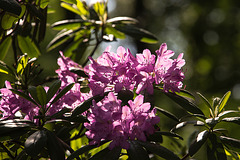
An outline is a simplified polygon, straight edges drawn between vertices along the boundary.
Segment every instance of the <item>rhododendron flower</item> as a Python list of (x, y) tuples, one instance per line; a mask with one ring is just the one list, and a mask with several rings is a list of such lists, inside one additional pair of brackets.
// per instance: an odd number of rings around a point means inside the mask
[(92, 139), (91, 144), (97, 144), (104, 140), (110, 140), (112, 141), (109, 146), (110, 149), (119, 146), (123, 148), (128, 149), (130, 145), (128, 140), (133, 140), (137, 139), (139, 140), (146, 141), (146, 135), (153, 134), (155, 130), (153, 126), (159, 122), (159, 117), (155, 116), (156, 109), (150, 110), (150, 103), (143, 103), (144, 97), (141, 95), (137, 96), (134, 101), (130, 100), (128, 102), (129, 106), (125, 105), (126, 106), (121, 106), (121, 100), (117, 99), (113, 92), (110, 92), (104, 99), (97, 103), (93, 99), (93, 105), (90, 110), (88, 117), (89, 123), (84, 123), (85, 127), (89, 130), (85, 133), (88, 138)]

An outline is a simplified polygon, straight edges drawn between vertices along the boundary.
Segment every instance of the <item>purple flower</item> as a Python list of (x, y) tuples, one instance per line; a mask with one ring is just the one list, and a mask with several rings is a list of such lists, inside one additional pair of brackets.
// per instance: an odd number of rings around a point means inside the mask
[(110, 149), (119, 146), (125, 149), (128, 149), (130, 145), (128, 141), (129, 139), (133, 140), (137, 139), (139, 140), (146, 141), (146, 135), (153, 134), (155, 130), (153, 126), (159, 122), (159, 117), (155, 116), (155, 109), (151, 111), (150, 108), (150, 103), (143, 103), (144, 97), (141, 95), (137, 96), (134, 101), (130, 100), (129, 105), (121, 106), (121, 100), (117, 99), (113, 92), (110, 92), (103, 100), (97, 103), (93, 100), (93, 105), (90, 110), (88, 117), (89, 123), (84, 124), (88, 130), (86, 134), (88, 138), (92, 139), (91, 144), (99, 144), (103, 140), (110, 140), (112, 141), (109, 146)]

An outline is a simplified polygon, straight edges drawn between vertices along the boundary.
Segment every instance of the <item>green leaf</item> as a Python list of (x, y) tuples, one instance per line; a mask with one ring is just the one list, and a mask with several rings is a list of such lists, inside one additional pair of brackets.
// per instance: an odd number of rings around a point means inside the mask
[(47, 140), (47, 145), (48, 153), (50, 156), (51, 160), (65, 160), (65, 152), (62, 145), (59, 140), (58, 137), (56, 137), (54, 133), (50, 131), (46, 130)]
[(12, 38), (10, 36), (5, 39), (4, 40), (0, 45), (0, 52), (1, 50), (0, 55), (0, 60), (4, 60), (4, 59), (6, 56), (10, 47), (12, 42)]
[(54, 119), (61, 118), (63, 114), (67, 113), (71, 111), (71, 109), (67, 108), (63, 108), (63, 109), (56, 113), (51, 116), (51, 119)]
[(81, 12), (70, 5), (66, 3), (63, 2), (59, 5), (62, 5), (60, 6), (76, 14), (81, 15)]
[(40, 85), (36, 87), (37, 96), (39, 101), (41, 105), (42, 106), (46, 105), (47, 99), (47, 97), (45, 89), (41, 86)]
[(61, 86), (61, 80), (56, 80), (56, 81), (52, 83), (47, 92), (47, 96), (46, 94), (47, 98), (46, 102), (48, 103), (53, 97), (57, 92)]
[(72, 72), (78, 75), (79, 77), (83, 77), (87, 78), (88, 76), (83, 69), (81, 69), (78, 67), (71, 67), (69, 68), (70, 72)]
[(125, 39), (125, 34), (119, 31), (112, 27), (109, 26), (105, 28), (105, 32), (109, 35), (111, 34), (115, 36), (114, 37), (121, 39)]
[(86, 100), (81, 104), (74, 109), (72, 113), (72, 117), (74, 117), (80, 114), (81, 114), (89, 109), (92, 104), (92, 101), (95, 100), (97, 102), (103, 99), (105, 97), (103, 96), (97, 95), (95, 96), (90, 98)]
[(88, 18), (90, 14), (85, 3), (84, 4), (81, 0), (77, 0), (77, 7), (80, 12), (80, 14), (78, 15), (80, 15), (82, 19), (86, 20), (87, 18), (87, 16)]
[(195, 100), (195, 99), (194, 95), (189, 92), (189, 91), (181, 89), (180, 92), (176, 92), (176, 94), (182, 97), (191, 98), (189, 99)]
[(157, 131), (154, 133), (155, 135), (155, 133), (163, 136), (173, 137), (183, 140), (183, 138), (179, 135), (177, 133), (171, 132)]
[(183, 97), (170, 92), (168, 93), (164, 92), (165, 94), (175, 102), (181, 106), (181, 107), (187, 111), (192, 113), (195, 114), (200, 114), (204, 115), (203, 113), (194, 103), (187, 99)]
[(236, 123), (236, 124), (240, 125), (240, 117), (227, 117), (229, 118), (224, 118), (220, 121), (229, 122)]
[(3, 11), (6, 11), (16, 15), (20, 15), (21, 13), (21, 7), (19, 3), (18, 4), (16, 0), (1, 0), (0, 7)]
[(231, 94), (231, 91), (228, 91), (222, 98), (220, 101), (219, 105), (219, 109), (218, 113), (220, 113), (225, 106)]
[(168, 117), (171, 118), (171, 119), (177, 121), (175, 122), (179, 122), (179, 120), (176, 116), (169, 112), (159, 107), (155, 106), (156, 109), (163, 114)]
[(184, 121), (186, 122), (182, 122), (178, 124), (173, 128), (172, 127), (171, 131), (182, 128), (183, 127), (189, 124), (193, 124), (195, 126), (203, 126), (206, 124), (204, 122), (200, 121)]
[(158, 144), (154, 143), (146, 142), (142, 142), (138, 141), (139, 145), (140, 143), (144, 148), (152, 153), (157, 155), (167, 160), (180, 160), (180, 158), (175, 154), (171, 151), (164, 147)]
[(238, 111), (232, 110), (228, 110), (226, 111), (221, 112), (218, 116), (221, 121), (222, 118), (226, 118), (224, 117), (227, 116), (228, 114), (232, 114), (236, 113), (235, 114), (240, 112)]
[(197, 93), (201, 99), (208, 108), (212, 110), (211, 104), (209, 102), (201, 93), (197, 92)]
[(223, 144), (227, 145), (227, 146), (232, 148), (233, 150), (238, 149), (240, 149), (240, 140), (228, 137), (224, 136), (221, 136), (219, 137), (220, 139), (223, 143)]
[(109, 141), (103, 141), (98, 145), (88, 145), (84, 146), (77, 150), (72, 153), (67, 159), (67, 160), (71, 160), (75, 158), (80, 157), (78, 156), (93, 149), (99, 146), (100, 145), (102, 145), (106, 143), (107, 142)]
[(61, 1), (71, 4), (77, 4), (76, 0), (61, 0)]
[(227, 160), (227, 156), (226, 156), (224, 148), (220, 140), (219, 140), (215, 134), (210, 134), (209, 137), (209, 139), (207, 147), (207, 151), (208, 159), (211, 160)]
[(162, 133), (159, 131), (157, 131), (152, 134), (148, 136), (147, 135), (147, 140), (150, 141), (162, 143), (163, 141)]
[(150, 160), (150, 159), (147, 152), (140, 144), (135, 141), (129, 141), (130, 145), (129, 150), (128, 148), (127, 153), (128, 155), (130, 160)]
[(64, 43), (68, 40), (74, 36), (75, 31), (71, 30), (65, 31), (67, 30), (63, 30), (59, 33), (58, 33), (56, 37), (52, 40), (51, 41), (48, 45), (47, 47), (47, 51), (49, 51), (59, 46)]
[(206, 141), (209, 136), (209, 132), (207, 130), (203, 130), (205, 131), (200, 132), (197, 137), (195, 141), (193, 141), (195, 142), (191, 144), (189, 148), (189, 155), (192, 156), (199, 150)]
[(4, 30), (7, 30), (11, 28), (15, 22), (16, 21), (18, 20), (18, 17), (13, 16), (7, 13), (5, 13), (2, 18), (1, 21), (1, 25)]
[(22, 53), (27, 53), (27, 55), (31, 58), (38, 57), (40, 54), (40, 52), (38, 48), (34, 42), (32, 41), (30, 37), (25, 37), (18, 35), (17, 38), (19, 46), (20, 50), (21, 48)]
[(131, 25), (116, 25), (115, 29), (117, 29), (117, 30), (126, 34), (136, 39), (146, 43), (154, 44), (158, 42), (157, 38), (151, 33), (141, 28), (138, 28)]
[(54, 23), (54, 25), (53, 23), (51, 27), (56, 30), (61, 30), (65, 29), (72, 30), (79, 28), (83, 25), (87, 26), (85, 25), (88, 24), (92, 24), (88, 21), (87, 21), (79, 19), (69, 19), (67, 20), (62, 20)]
[(30, 97), (22, 92), (19, 91), (15, 89), (10, 89), (12, 92), (24, 98), (37, 106), (39, 105)]
[(92, 156), (89, 160), (98, 160), (102, 159), (107, 160), (118, 160), (121, 152), (121, 148), (119, 147), (115, 147), (114, 149), (110, 150), (107, 148), (104, 149), (97, 153)]
[(43, 148), (44, 147), (46, 146), (47, 138), (46, 134), (44, 130), (39, 130), (35, 132), (27, 138), (24, 144), (25, 150), (27, 154), (33, 157), (35, 157), (40, 153)]
[(49, 0), (40, 0), (40, 7), (41, 9), (45, 9), (48, 5), (49, 4)]
[(35, 86), (29, 86), (28, 90), (31, 96), (34, 100), (35, 101), (39, 104), (41, 104), (38, 98), (37, 91)]
[(115, 18), (111, 18), (106, 21), (108, 23), (119, 23), (130, 24), (134, 24), (138, 23), (138, 20), (130, 17), (113, 17)]
[(70, 84), (67, 86), (62, 90), (61, 91), (61, 92), (57, 94), (57, 95), (51, 103), (52, 104), (53, 104), (64, 95), (74, 86), (74, 83)]

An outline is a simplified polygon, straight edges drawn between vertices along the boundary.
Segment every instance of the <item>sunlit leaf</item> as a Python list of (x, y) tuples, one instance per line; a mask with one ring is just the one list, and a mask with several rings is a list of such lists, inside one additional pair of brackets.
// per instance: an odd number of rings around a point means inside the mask
[(205, 131), (200, 132), (197, 137), (195, 141), (191, 145), (189, 148), (189, 155), (192, 156), (199, 150), (206, 141), (209, 135), (209, 132), (207, 130), (203, 130)]
[(130, 17), (113, 17), (115, 18), (111, 18), (107, 20), (107, 23), (121, 23), (130, 24), (134, 24), (138, 23), (138, 20)]
[(0, 55), (0, 60), (4, 60), (4, 59), (6, 56), (10, 47), (12, 42), (12, 38), (10, 36), (6, 38), (0, 45), (0, 52), (1, 50)]
[(142, 145), (144, 148), (152, 153), (157, 155), (167, 160), (180, 160), (180, 159), (176, 154), (164, 147), (158, 144), (154, 143), (146, 142), (142, 142), (138, 141), (138, 143)]
[(44, 147), (46, 146), (47, 138), (46, 134), (44, 130), (38, 130), (28, 137), (24, 144), (26, 152), (27, 152), (27, 154), (33, 157), (37, 156), (41, 151), (43, 148)]
[(238, 111), (232, 110), (228, 110), (226, 111), (221, 112), (218, 116), (221, 121), (222, 118), (226, 118), (224, 117), (230, 114), (234, 114), (235, 112), (235, 114), (240, 112)]
[(185, 121), (183, 122), (182, 122), (178, 124), (173, 128), (172, 127), (171, 131), (178, 129), (179, 129), (189, 124), (193, 124), (195, 126), (203, 126), (206, 124), (204, 122), (200, 121)]
[(68, 69), (70, 70), (70, 71), (76, 74), (80, 77), (88, 77), (88, 76), (84, 71), (84, 70), (79, 68), (73, 67), (72, 67)]
[(69, 29), (69, 30), (71, 29), (73, 30), (81, 27), (82, 25), (91, 24), (89, 21), (87, 21), (79, 19), (69, 19), (67, 20), (63, 20), (56, 22), (53, 24), (52, 23), (52, 28), (56, 30)]
[(81, 15), (81, 12), (70, 5), (66, 3), (62, 2), (61, 4), (61, 8), (62, 7), (70, 11), (79, 15)]
[(43, 9), (47, 7), (49, 3), (49, 0), (40, 0), (40, 8)]
[(82, 19), (86, 20), (87, 18), (87, 16), (88, 18), (90, 14), (89, 11), (85, 8), (87, 7), (81, 0), (77, 0), (77, 7), (80, 12), (80, 14), (78, 15), (80, 15)]
[(1, 21), (1, 25), (4, 30), (7, 30), (11, 28), (14, 22), (18, 20), (18, 17), (13, 16), (7, 13), (5, 13), (2, 18)]
[(219, 104), (219, 112), (217, 113), (220, 113), (225, 106), (231, 94), (231, 91), (228, 91), (222, 98)]
[(76, 0), (61, 0), (61, 1), (71, 4), (76, 4), (77, 3)]
[(239, 125), (240, 125), (240, 117), (231, 117), (227, 118), (224, 118), (220, 121), (229, 122), (235, 123)]
[(228, 137), (224, 136), (221, 136), (219, 137), (222, 142), (226, 145), (230, 147), (233, 147), (233, 149), (240, 149), (240, 140)]
[(19, 46), (20, 50), (21, 48), (22, 53), (27, 53), (27, 54), (30, 58), (37, 57), (40, 55), (40, 52), (38, 48), (34, 42), (32, 41), (30, 37), (25, 37), (18, 35), (17, 38)]
[(115, 36), (114, 37), (121, 39), (124, 39), (125, 38), (125, 34), (119, 31), (112, 27), (109, 26), (105, 28), (105, 32), (109, 35), (111, 34)]
[(197, 93), (206, 106), (210, 109), (212, 109), (211, 104), (209, 102), (201, 93), (197, 92)]

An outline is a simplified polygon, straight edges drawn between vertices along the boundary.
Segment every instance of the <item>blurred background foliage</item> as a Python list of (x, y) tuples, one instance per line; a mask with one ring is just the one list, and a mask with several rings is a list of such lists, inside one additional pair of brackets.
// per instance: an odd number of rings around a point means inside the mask
[[(229, 90), (233, 92), (227, 105), (228, 109), (237, 109), (240, 103), (240, 11), (240, 1), (232, 0), (193, 1), (187, 0), (109, 0), (108, 3), (109, 18), (117, 16), (127, 16), (135, 18), (140, 22), (139, 27), (146, 29), (155, 35), (160, 42), (156, 44), (147, 44), (136, 41), (129, 37), (125, 39), (109, 43), (102, 43), (97, 50), (98, 55), (94, 56), (99, 56), (108, 45), (112, 45), (112, 51), (116, 51), (116, 48), (120, 45), (130, 49), (134, 53), (139, 53), (148, 47), (153, 52), (159, 48), (160, 44), (166, 42), (169, 48), (178, 54), (184, 52), (184, 58), (186, 59), (185, 74), (185, 81), (186, 89), (194, 93), (198, 91), (210, 99), (217, 96), (220, 97)], [(76, 15), (68, 11), (60, 6), (60, 1), (56, 0), (51, 0), (49, 4), (48, 11), (46, 37), (40, 44), (41, 55), (38, 59), (38, 62), (44, 70), (39, 78), (40, 82), (47, 76), (51, 76), (55, 75), (55, 70), (58, 68), (56, 60), (59, 55), (58, 51), (67, 48), (63, 45), (58, 48), (47, 52), (46, 47), (58, 32), (51, 28), (51, 24), (60, 20), (77, 18)], [(157, 103), (171, 112), (176, 113), (180, 117), (185, 114), (181, 109), (176, 108), (174, 104), (161, 94), (159, 98), (155, 99)], [(172, 121), (162, 116), (161, 121), (162, 128), (168, 130), (174, 125)], [(225, 126), (230, 132), (230, 136), (239, 139), (240, 135), (238, 133), (239, 129), (233, 125), (233, 127)], [(14, 63), (13, 57), (13, 53), (9, 52), (5, 60), (8, 64)], [(5, 78), (3, 74), (0, 75), (0, 86), (4, 85)], [(193, 132), (191, 127), (183, 132)], [(88, 5), (92, 2), (86, 1)]]

